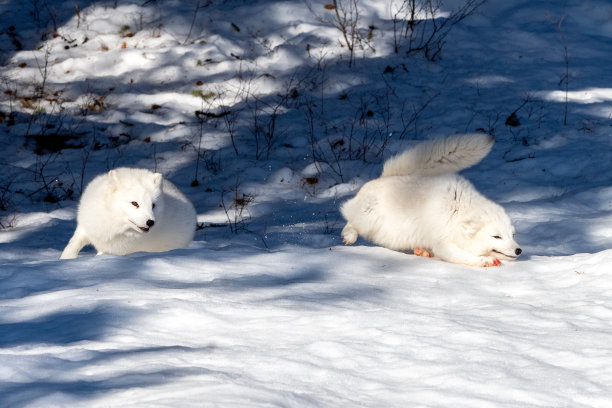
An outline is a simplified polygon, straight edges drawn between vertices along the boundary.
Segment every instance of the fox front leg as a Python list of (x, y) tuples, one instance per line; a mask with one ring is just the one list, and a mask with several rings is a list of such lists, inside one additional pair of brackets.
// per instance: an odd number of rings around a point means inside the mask
[(90, 242), (82, 228), (77, 227), (72, 237), (63, 251), (59, 259), (72, 259), (77, 257), (81, 249)]
[(464, 250), (453, 244), (447, 244), (435, 249), (435, 255), (441, 259), (449, 262), (466, 265), (483, 267), (500, 266), (501, 262), (497, 258), (490, 256), (480, 256), (474, 255)]

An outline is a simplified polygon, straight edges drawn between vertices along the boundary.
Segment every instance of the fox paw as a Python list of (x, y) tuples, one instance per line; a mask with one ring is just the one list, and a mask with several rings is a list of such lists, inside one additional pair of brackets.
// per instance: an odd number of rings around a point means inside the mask
[(348, 224), (343, 228), (342, 233), (343, 240), (346, 245), (350, 245), (354, 243), (357, 240), (358, 234), (357, 230), (353, 227)]
[(491, 257), (489, 258), (485, 258), (485, 260), (483, 264), (484, 267), (501, 266), (502, 264), (500, 260), (496, 258)]
[(421, 248), (414, 248), (413, 252), (415, 256), (431, 257), (435, 256), (430, 252), (425, 249)]

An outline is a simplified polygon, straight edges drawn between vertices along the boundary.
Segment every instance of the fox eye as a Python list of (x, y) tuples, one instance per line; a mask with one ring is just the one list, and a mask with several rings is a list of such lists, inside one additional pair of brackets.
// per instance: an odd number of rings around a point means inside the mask
[(152, 205), (152, 209), (155, 209), (156, 205), (154, 202)]
[(131, 203), (134, 207), (139, 208), (139, 204), (135, 201), (132, 201)]
[(492, 236), (494, 239), (502, 239), (502, 237), (498, 235)]

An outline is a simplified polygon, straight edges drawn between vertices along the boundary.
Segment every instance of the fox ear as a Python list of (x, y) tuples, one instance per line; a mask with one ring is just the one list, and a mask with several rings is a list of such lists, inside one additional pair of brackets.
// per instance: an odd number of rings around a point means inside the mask
[(462, 223), (461, 227), (461, 231), (468, 237), (472, 238), (479, 231), (481, 226), (481, 222), (479, 218), (477, 217), (473, 217), (471, 218), (466, 220)]
[(120, 184), (120, 180), (119, 175), (118, 175), (116, 170), (114, 168), (112, 171), (111, 169), (108, 173), (110, 179), (110, 183), (109, 184), (114, 187), (116, 187)]
[(153, 181), (155, 185), (160, 185), (163, 177), (164, 176), (160, 173), (154, 173), (153, 177)]

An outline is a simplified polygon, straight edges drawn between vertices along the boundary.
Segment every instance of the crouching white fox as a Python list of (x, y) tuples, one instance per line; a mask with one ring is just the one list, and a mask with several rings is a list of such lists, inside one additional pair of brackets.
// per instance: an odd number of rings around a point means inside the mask
[(151, 252), (159, 252), (188, 247), (193, 238), (196, 226), (196, 214), (193, 204), (174, 184), (164, 179), (160, 173), (154, 173), (145, 169), (129, 168), (117, 168), (94, 178), (83, 192), (78, 209), (76, 230), (61, 255), (60, 259), (76, 258), (81, 249), (88, 244), (92, 244), (99, 253), (122, 255), (140, 251)]

